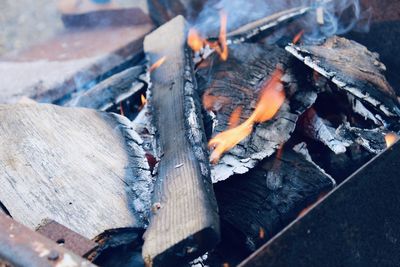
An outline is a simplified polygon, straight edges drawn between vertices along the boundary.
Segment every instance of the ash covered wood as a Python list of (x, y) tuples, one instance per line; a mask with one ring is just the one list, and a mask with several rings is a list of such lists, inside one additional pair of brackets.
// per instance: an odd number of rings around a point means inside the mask
[(85, 92), (77, 95), (63, 106), (71, 106), (91, 108), (104, 111), (115, 105), (120, 103), (140, 91), (144, 90), (146, 84), (138, 77), (142, 74), (144, 74), (144, 67), (139, 65), (134, 67), (129, 68), (110, 77), (91, 88)]
[[(253, 111), (255, 106), (262, 86), (280, 63), (286, 71), (283, 79), (287, 84), (287, 94), (289, 98), (297, 92), (296, 79), (288, 68), (289, 64), (289, 59), (284, 50), (276, 46), (267, 46), (255, 44), (237, 44), (230, 47), (230, 56), (226, 62), (222, 62), (215, 55), (207, 59), (200, 67), (198, 73), (199, 90), (202, 94), (204, 107), (214, 116), (212, 131), (212, 136), (226, 130), (232, 112), (238, 107), (242, 107), (241, 121), (247, 119)], [(285, 102), (276, 116), (270, 121), (256, 125), (252, 134), (223, 156), (217, 165), (212, 167), (212, 174), (213, 182), (224, 180), (234, 174), (242, 174), (248, 171), (264, 158), (272, 155), (279, 146), (288, 140), (295, 127), (298, 116), (316, 100), (315, 92), (305, 90), (304, 94), (297, 95), (292, 109), (289, 105), (290, 99)]]
[(299, 215), (302, 210), (317, 199), (320, 194), (328, 191), (334, 187), (336, 181), (309, 162), (301, 155), (295, 152), (290, 148), (285, 148), (276, 156), (265, 160), (253, 170), (244, 175), (236, 175), (228, 180), (215, 185), (216, 194), (219, 205), (221, 218), (223, 226), (234, 230), (237, 236), (231, 236), (233, 240), (242, 244), (252, 251), (268, 240)]
[(394, 117), (400, 116), (399, 102), (393, 89), (387, 81), (384, 75), (385, 67), (379, 60), (379, 55), (371, 52), (365, 47), (353, 41), (340, 37), (335, 36), (328, 39), (321, 45), (290, 45), (286, 47), (286, 50), (316, 71), (333, 82), (339, 88), (354, 96), (367, 105), (373, 107), (377, 111), (385, 116)]
[(153, 197), (153, 208), (154, 212), (149, 226), (144, 236), (143, 256), (146, 264), (160, 266), (173, 265), (180, 261), (191, 260), (213, 248), (219, 239), (219, 221), (216, 202), (211, 182), (206, 143), (202, 124), (200, 102), (196, 93), (196, 83), (193, 76), (192, 63), (192, 54), (186, 44), (186, 36), (187, 26), (183, 16), (178, 16), (156, 30), (145, 38), (144, 47), (150, 65), (165, 56), (165, 63), (151, 73), (151, 95), (150, 102), (157, 134), (161, 159), (157, 170), (158, 174)]
[[(2, 149), (0, 153), (0, 196), (2, 202), (14, 219), (15, 219), (34, 230), (44, 219), (51, 218), (89, 239), (94, 239), (109, 230), (113, 229), (109, 237), (122, 243), (129, 242), (129, 238), (120, 240), (119, 234), (134, 228), (144, 228), (148, 220), (152, 187), (152, 179), (140, 138), (131, 128), (127, 119), (118, 115), (99, 112), (93, 110), (77, 108), (66, 108), (50, 105), (29, 104), (31, 105), (0, 105), (0, 132)], [(106, 246), (109, 241), (100, 239), (102, 245)]]

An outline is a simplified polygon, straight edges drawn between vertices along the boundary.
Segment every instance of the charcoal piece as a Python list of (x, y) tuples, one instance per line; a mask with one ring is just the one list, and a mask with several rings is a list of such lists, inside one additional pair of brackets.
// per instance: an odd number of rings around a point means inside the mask
[(340, 136), (344, 139), (350, 142), (354, 142), (362, 146), (368, 151), (372, 153), (377, 154), (381, 153), (382, 151), (386, 149), (385, 134), (388, 132), (380, 128), (372, 129), (363, 129), (355, 127), (351, 127), (349, 123), (345, 123), (339, 127), (336, 132)]
[(383, 126), (385, 123), (384, 121), (379, 114), (375, 114), (369, 109), (359, 100), (352, 95), (348, 94), (348, 99), (351, 104), (352, 108), (352, 110), (356, 113), (360, 115), (365, 119), (368, 119), (372, 121), (375, 125), (379, 126)]
[(400, 116), (399, 102), (393, 89), (389, 84), (384, 76), (385, 66), (379, 60), (379, 55), (368, 51), (367, 48), (353, 41), (340, 37), (335, 36), (326, 40), (325, 44), (319, 45), (288, 45), (286, 48), (287, 51), (302, 61), (307, 65), (334, 83), (338, 88), (342, 89), (358, 98), (363, 102), (375, 108), (376, 111), (388, 117), (396, 117)]
[(284, 148), (279, 156), (266, 159), (250, 172), (244, 175), (236, 175), (230, 179), (216, 184), (215, 188), (222, 224), (234, 229), (237, 235), (232, 237), (234, 241), (242, 244), (252, 251), (272, 237), (298, 216), (303, 209), (316, 200), (321, 193), (331, 190), (336, 182), (329, 176), (322, 172), (301, 155), (295, 152), (290, 148)]
[(144, 66), (137, 66), (135, 67), (129, 68), (110, 77), (84, 92), (78, 94), (63, 106), (70, 106), (91, 108), (104, 111), (115, 105), (120, 103), (135, 94), (141, 91), (145, 88), (145, 83), (138, 77), (144, 73)]
[[(292, 76), (291, 72), (287, 67), (289, 58), (283, 49), (276, 46), (268, 46), (244, 43), (231, 46), (230, 51), (230, 56), (226, 62), (220, 61), (216, 55), (207, 59), (198, 71), (199, 90), (202, 95), (204, 107), (214, 115), (212, 132), (213, 136), (227, 129), (230, 116), (236, 108), (242, 107), (241, 123), (252, 114), (257, 101), (261, 87), (270, 76), (278, 64), (282, 64), (286, 71), (285, 76)], [(289, 104), (291, 95), (288, 89), (287, 92), (288, 99), (282, 106), (280, 110), (272, 120), (256, 125), (252, 134), (223, 156), (217, 165), (212, 166), (212, 178), (214, 183), (228, 178), (235, 173), (242, 174), (248, 171), (264, 158), (272, 155), (279, 146), (287, 141), (294, 129), (299, 114), (315, 100), (315, 95), (311, 93), (309, 97), (296, 99), (305, 102), (293, 109)], [(296, 84), (296, 77), (285, 78), (292, 83)]]
[(329, 122), (320, 117), (317, 113), (314, 108), (310, 108), (301, 118), (298, 125), (298, 129), (306, 136), (320, 142), (324, 144), (336, 154), (340, 154), (346, 152), (346, 147), (352, 143), (337, 135), (335, 128), (330, 125)]
[[(0, 199), (12, 217), (33, 230), (46, 218), (51, 218), (89, 239), (96, 239), (105, 247), (111, 242), (130, 242), (125, 234), (136, 228), (144, 228), (148, 221), (153, 183), (145, 153), (141, 146), (142, 141), (136, 132), (131, 128), (129, 120), (119, 115), (81, 108), (68, 108), (51, 105), (39, 104), (17, 105), (0, 105), (0, 133), (2, 149), (0, 153)], [(106, 238), (102, 238), (103, 233), (111, 231)]]
[(205, 138), (201, 117), (200, 99), (196, 93), (196, 83), (193, 76), (192, 54), (186, 43), (186, 34), (188, 26), (183, 16), (178, 16), (147, 36), (144, 42), (144, 49), (151, 65), (161, 58), (165, 56), (166, 60), (161, 66), (151, 72), (151, 90), (150, 104), (154, 120), (154, 125), (157, 130), (157, 137), (159, 154), (161, 158), (157, 168), (158, 174), (154, 188), (153, 203), (153, 215), (144, 236), (144, 242), (142, 254), (146, 264), (150, 266), (176, 266), (183, 262), (190, 261), (210, 250), (219, 242), (219, 221), (216, 202), (212, 186)]

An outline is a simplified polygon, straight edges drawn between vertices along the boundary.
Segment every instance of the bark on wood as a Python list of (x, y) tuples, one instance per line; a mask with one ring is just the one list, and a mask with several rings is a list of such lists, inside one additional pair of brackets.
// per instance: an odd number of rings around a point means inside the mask
[[(118, 115), (98, 112), (93, 110), (76, 108), (66, 108), (50, 105), (30, 104), (32, 105), (0, 105), (0, 132), (2, 149), (0, 155), (0, 200), (9, 211), (13, 218), (34, 230), (46, 218), (53, 219), (89, 239), (94, 239), (106, 231), (116, 229), (111, 236), (118, 237), (118, 228), (139, 228), (144, 227), (148, 219), (152, 186), (151, 176), (139, 136), (130, 127), (128, 120)], [(102, 245), (107, 245), (107, 241), (102, 240)]]
[[(261, 87), (275, 69), (278, 63), (283, 64), (286, 69), (285, 79), (289, 83), (287, 87), (287, 96), (296, 95), (297, 88), (289, 88), (291, 83), (295, 87), (297, 82), (287, 68), (289, 59), (284, 50), (274, 46), (267, 46), (252, 44), (238, 44), (230, 47), (230, 56), (226, 62), (221, 62), (216, 55), (208, 59), (198, 73), (199, 89), (202, 94), (206, 108), (211, 110), (214, 114), (212, 136), (227, 129), (231, 113), (238, 107), (243, 107), (241, 121), (247, 119), (253, 111), (256, 104)], [(224, 180), (235, 174), (242, 174), (248, 171), (264, 158), (272, 155), (279, 146), (287, 141), (294, 129), (299, 114), (303, 113), (306, 108), (316, 100), (316, 93), (305, 91), (303, 99), (297, 94), (295, 104), (292, 109), (287, 100), (273, 120), (264, 123), (258, 124), (251, 135), (223, 156), (217, 165), (212, 167), (212, 175), (213, 183)]]
[(295, 152), (290, 148), (284, 148), (281, 156), (273, 157), (265, 160), (253, 170), (244, 175), (236, 175), (229, 180), (216, 184), (215, 188), (220, 210), (221, 224), (234, 229), (238, 236), (231, 237), (237, 242), (253, 251), (281, 230), (296, 217), (303, 209), (316, 200), (321, 193), (329, 191), (335, 184), (333, 179), (309, 162), (301, 155)]
[(103, 81), (83, 93), (79, 94), (63, 106), (71, 106), (91, 108), (103, 111), (105, 111), (111, 107), (118, 104), (128, 98), (145, 88), (145, 83), (139, 80), (139, 76), (144, 73), (144, 66), (136, 66), (118, 73)]
[(379, 112), (387, 116), (397, 117), (400, 116), (399, 102), (393, 89), (387, 81), (383, 73), (386, 69), (384, 65), (379, 61), (379, 55), (368, 51), (367, 48), (355, 42), (339, 37), (330, 37), (323, 45), (290, 45), (286, 47), (286, 50), (316, 71), (333, 82), (339, 88), (344, 90), (348, 93), (353, 95), (365, 103), (373, 107)]
[(196, 84), (192, 72), (192, 55), (186, 44), (186, 23), (183, 17), (179, 16), (164, 25), (145, 38), (144, 49), (151, 65), (165, 55), (167, 61), (151, 73), (151, 106), (158, 134), (161, 160), (158, 167), (158, 175), (154, 190), (153, 205), (155, 211), (144, 237), (143, 256), (147, 264), (160, 266), (173, 265), (178, 261), (193, 259), (214, 247), (219, 238), (219, 222), (216, 203), (211, 183), (208, 159), (205, 146), (206, 141), (203, 130), (199, 102), (196, 95)]

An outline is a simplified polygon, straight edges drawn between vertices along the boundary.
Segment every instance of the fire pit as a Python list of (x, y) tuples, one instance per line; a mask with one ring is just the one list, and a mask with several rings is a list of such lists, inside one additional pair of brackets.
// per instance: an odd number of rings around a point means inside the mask
[[(67, 240), (65, 247), (101, 266), (258, 266), (364, 266), (370, 264), (394, 266), (399, 262), (397, 201), (400, 189), (395, 180), (399, 153), (400, 115), (398, 62), (393, 55), (398, 49), (398, 14), (392, 12), (398, 3), (388, 3), (385, 7), (374, 1), (317, 1), (310, 3), (257, 1), (249, 3), (241, 1), (174, 1), (148, 0), (150, 15), (157, 26), (143, 38), (143, 50), (128, 43), (126, 49), (119, 47), (119, 64), (105, 65), (98, 69), (83, 65), (82, 70), (91, 72), (83, 87), (45, 85), (35, 97), (32, 87), (25, 91), (30, 103), (2, 104), (0, 110), (3, 123), (0, 133), (7, 151), (0, 153), (2, 165), (0, 180), (5, 186), (0, 189), (0, 211), (33, 230), (40, 226), (38, 232), (59, 243)], [(6, 264), (19, 265), (13, 259), (16, 254), (8, 246), (0, 255)], [(16, 102), (22, 94), (22, 88), (17, 95), (4, 96), (3, 103)], [(57, 221), (50, 225), (41, 223), (45, 218)], [(63, 229), (71, 239), (54, 233)]]

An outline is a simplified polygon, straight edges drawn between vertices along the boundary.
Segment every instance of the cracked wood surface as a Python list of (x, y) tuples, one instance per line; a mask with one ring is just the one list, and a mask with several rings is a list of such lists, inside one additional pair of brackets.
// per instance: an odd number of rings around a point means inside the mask
[[(131, 128), (127, 119), (118, 115), (80, 108), (66, 108), (44, 104), (32, 104), (26, 105), (19, 104), (15, 105), (0, 105), (0, 181), (0, 200), (10, 213), (12, 217), (33, 230), (46, 218), (53, 219), (89, 239), (93, 239), (106, 231), (121, 228), (139, 228), (145, 226), (150, 208), (151, 176), (141, 143), (141, 139)], [(111, 235), (117, 236), (118, 231)]]
[(144, 43), (144, 49), (151, 65), (162, 57), (166, 57), (165, 63), (151, 73), (151, 96), (149, 104), (152, 110), (158, 139), (161, 159), (158, 168), (158, 175), (154, 189), (153, 204), (154, 213), (149, 226), (144, 236), (143, 256), (147, 265), (164, 266), (176, 266), (176, 262), (191, 260), (212, 249), (219, 239), (219, 223), (216, 202), (211, 182), (207, 152), (205, 147), (206, 141), (203, 130), (199, 101), (196, 97), (196, 83), (193, 77), (192, 62), (192, 55), (186, 44), (186, 36), (187, 26), (183, 17), (178, 16), (147, 36)]

